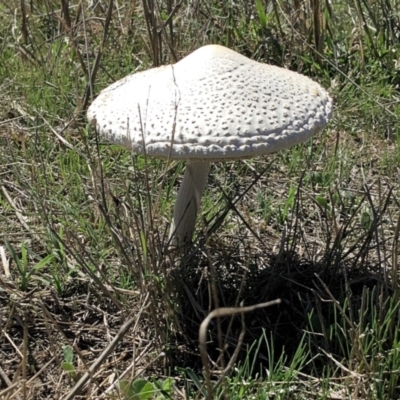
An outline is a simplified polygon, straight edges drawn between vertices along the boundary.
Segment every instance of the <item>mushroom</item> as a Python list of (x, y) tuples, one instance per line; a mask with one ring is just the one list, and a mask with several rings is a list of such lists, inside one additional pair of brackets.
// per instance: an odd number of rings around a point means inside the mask
[(300, 74), (281, 68), (256, 62), (220, 45), (208, 45), (198, 49), (175, 64), (152, 69), (130, 75), (116, 82), (101, 92), (88, 109), (87, 117), (96, 127), (101, 136), (129, 148), (135, 152), (167, 159), (186, 160), (186, 168), (175, 206), (170, 236), (171, 242), (180, 247), (191, 241), (202, 196), (210, 168), (210, 161), (241, 159), (274, 152), (302, 143), (325, 127), (332, 114), (332, 101), (327, 93), (319, 84)]

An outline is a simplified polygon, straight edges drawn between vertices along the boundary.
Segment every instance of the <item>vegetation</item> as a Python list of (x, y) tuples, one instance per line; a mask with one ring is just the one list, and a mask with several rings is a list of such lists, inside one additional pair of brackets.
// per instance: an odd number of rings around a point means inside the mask
[[(333, 2), (314, 0), (239, 0), (233, 1), (150, 0), (136, 1), (0, 0), (0, 398), (9, 399), (158, 399), (204, 398), (239, 399), (396, 399), (400, 397), (399, 231), (400, 94), (400, 2), (396, 0), (338, 0)], [(223, 44), (251, 58), (301, 72), (320, 82), (335, 98), (335, 118), (321, 136), (285, 152), (241, 162), (216, 163), (212, 169), (192, 250), (185, 255), (167, 249), (169, 218), (183, 168), (179, 163), (148, 159), (102, 141), (87, 123), (84, 112), (98, 91), (127, 74), (178, 60), (207, 42)], [(202, 323), (207, 341), (199, 351), (199, 328)], [(282, 302), (262, 309), (261, 304), (279, 298)], [(257, 308), (245, 314), (236, 307), (253, 305)]]

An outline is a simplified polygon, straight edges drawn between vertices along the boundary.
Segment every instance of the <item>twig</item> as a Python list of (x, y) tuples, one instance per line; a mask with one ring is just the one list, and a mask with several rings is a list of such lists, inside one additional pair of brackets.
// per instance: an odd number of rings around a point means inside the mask
[(17, 217), (21, 224), (27, 232), (31, 233), (31, 231), (24, 218), (24, 217), (15, 204), (12, 198), (5, 187), (5, 186), (2, 185), (1, 187), (4, 194), (7, 200), (11, 206), (14, 210)]
[(24, 315), (23, 336), (23, 359), (21, 360), (22, 366), (22, 377), (23, 375), (22, 384), (22, 388), (23, 396), (24, 400), (27, 399), (27, 389), (26, 385), (27, 379), (27, 375), (28, 353), (28, 319), (26, 311), (24, 311)]
[(4, 246), (0, 246), (0, 258), (2, 262), (3, 267), (6, 278), (9, 278), (10, 276), (9, 262), (5, 253), (5, 251)]
[[(132, 362), (125, 370), (125, 371), (118, 376), (118, 380), (114, 382), (106, 389), (104, 394), (100, 397), (104, 397), (109, 395), (107, 394), (112, 391), (116, 386), (119, 381), (124, 378), (127, 373), (132, 369), (134, 369), (136, 363), (146, 354), (148, 349), (150, 348), (153, 343), (149, 342), (138, 356), (134, 358)], [(144, 369), (140, 371), (142, 372), (146, 369)], [(157, 359), (159, 358), (158, 356)]]
[(8, 340), (12, 346), (16, 351), (21, 358), (22, 359), (23, 359), (23, 355), (16, 344), (14, 342), (12, 339), (4, 329), (2, 332), (3, 334)]
[[(209, 324), (213, 318), (233, 315), (237, 314), (241, 314), (251, 312), (256, 310), (274, 305), (280, 304), (282, 300), (278, 299), (272, 301), (251, 306), (245, 307), (219, 308), (212, 311), (203, 321), (200, 326), (199, 331), (199, 346), (201, 358), (205, 372), (205, 376), (207, 389), (207, 395), (206, 400), (212, 400), (213, 389), (211, 384), (209, 363), (208, 362), (207, 346), (206, 339), (208, 327)], [(228, 366), (229, 368), (231, 363), (229, 363)]]
[(64, 399), (65, 400), (71, 400), (77, 395), (78, 395), (86, 383), (94, 374), (99, 368), (105, 360), (127, 333), (131, 326), (136, 322), (136, 324), (139, 322), (142, 312), (149, 306), (147, 305), (148, 293), (144, 301), (144, 306), (140, 309), (139, 315), (135, 315), (128, 320), (120, 329), (115, 337), (106, 348), (103, 352), (92, 365), (89, 369), (75, 385), (72, 389)]
[(4, 395), (8, 394), (10, 392), (14, 389), (18, 387), (21, 382), (20, 380), (19, 382), (17, 382), (13, 384), (12, 384), (7, 388), (0, 392), (0, 398), (3, 399), (4, 397)]
[[(0, 365), (0, 376), (5, 383), (8, 387), (0, 393), (0, 397), (1, 399), (5, 398), (4, 399), (7, 397), (3, 397), (4, 395), (8, 393), (21, 383), (20, 381), (18, 382), (12, 383), (5, 372)], [(18, 400), (20, 400), (20, 397), (14, 393), (14, 394)]]

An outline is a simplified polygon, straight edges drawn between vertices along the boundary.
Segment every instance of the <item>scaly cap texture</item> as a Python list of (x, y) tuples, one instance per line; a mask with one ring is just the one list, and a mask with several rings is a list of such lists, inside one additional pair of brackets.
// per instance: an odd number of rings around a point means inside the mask
[(87, 114), (89, 121), (94, 121), (101, 136), (141, 154), (146, 150), (147, 155), (175, 159), (205, 159), (209, 160), (245, 158), (281, 150), (305, 141), (326, 126), (332, 114), (332, 101), (327, 93), (319, 84), (300, 74), (281, 68), (256, 62), (220, 45), (208, 45), (197, 50), (175, 64), (132, 74), (116, 82), (101, 92), (90, 107)]

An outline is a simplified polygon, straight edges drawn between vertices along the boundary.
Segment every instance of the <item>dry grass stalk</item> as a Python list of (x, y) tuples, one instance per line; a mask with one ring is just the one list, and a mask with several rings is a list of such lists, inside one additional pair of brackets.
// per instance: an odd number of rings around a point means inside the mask
[(212, 400), (214, 391), (221, 383), (234, 365), (243, 340), (245, 327), (244, 322), (242, 317), (242, 329), (237, 347), (232, 357), (227, 366), (222, 373), (214, 389), (211, 383), (211, 373), (209, 365), (209, 360), (207, 350), (207, 338), (208, 326), (213, 318), (219, 318), (225, 316), (230, 316), (238, 314), (242, 315), (246, 313), (255, 311), (256, 310), (280, 304), (280, 299), (258, 304), (252, 306), (223, 308), (218, 308), (209, 313), (209, 314), (202, 322), (199, 329), (199, 348), (205, 374), (205, 381), (207, 389), (207, 400)]

